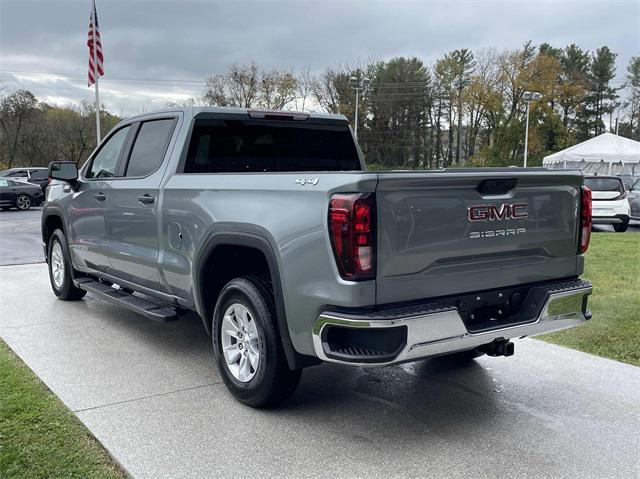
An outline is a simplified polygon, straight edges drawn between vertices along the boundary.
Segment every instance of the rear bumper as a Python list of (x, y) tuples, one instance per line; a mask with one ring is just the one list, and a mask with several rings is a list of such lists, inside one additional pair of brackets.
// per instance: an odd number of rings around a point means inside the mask
[[(587, 308), (587, 297), (592, 293), (592, 285), (585, 281), (577, 280), (570, 283), (566, 282), (548, 285), (548, 293), (539, 314), (530, 322), (478, 332), (469, 332), (457, 308), (423, 310), (416, 314), (407, 309), (405, 314), (395, 315), (391, 318), (384, 314), (368, 313), (362, 316), (332, 312), (324, 312), (316, 320), (313, 330), (313, 342), (316, 355), (324, 361), (361, 366), (383, 366), (477, 348), (498, 339), (508, 339), (537, 335), (574, 327), (591, 318), (591, 314)], [(344, 348), (339, 351), (332, 350), (329, 334), (332, 328), (344, 334), (354, 334), (387, 348), (384, 354), (376, 354), (373, 347)], [(386, 342), (385, 336), (397, 338)], [(370, 340), (366, 338), (364, 331), (369, 331)], [(397, 340), (402, 335), (402, 341)]]
[(594, 216), (592, 218), (592, 224), (624, 224), (629, 222), (630, 218), (629, 214), (617, 214), (612, 216), (598, 216), (600, 217)]

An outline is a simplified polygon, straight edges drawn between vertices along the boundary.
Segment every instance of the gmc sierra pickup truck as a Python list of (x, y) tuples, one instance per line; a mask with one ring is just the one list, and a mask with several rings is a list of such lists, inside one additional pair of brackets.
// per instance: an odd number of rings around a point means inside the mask
[(142, 115), (122, 121), (110, 132), (78, 172), (75, 163), (53, 162), (42, 220), (42, 235), (53, 293), (62, 300), (76, 300), (91, 292), (158, 321), (175, 320), (190, 311), (197, 313), (210, 337), (220, 375), (235, 398), (255, 408), (273, 404), (293, 393), (303, 368), (325, 361), (356, 366), (383, 366), (448, 354), (461, 361), (482, 355), (508, 356), (514, 353), (511, 340), (576, 326), (592, 316), (586, 305), (593, 286), (580, 278), (591, 229), (591, 197), (580, 172), (537, 169), (447, 169), (439, 171), (367, 172), (347, 120), (344, 116), (213, 108), (187, 108)]

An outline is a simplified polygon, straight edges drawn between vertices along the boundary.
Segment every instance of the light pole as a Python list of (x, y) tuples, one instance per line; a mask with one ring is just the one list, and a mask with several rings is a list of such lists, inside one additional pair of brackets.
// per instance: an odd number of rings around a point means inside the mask
[(523, 165), (526, 169), (527, 166), (528, 148), (528, 140), (529, 118), (529, 109), (531, 101), (536, 101), (542, 99), (542, 94), (538, 92), (525, 91), (523, 94), (523, 98), (526, 103), (526, 118), (525, 133), (524, 156), (524, 161)]
[(615, 109), (617, 114), (615, 124), (615, 134), (618, 135), (619, 119), (619, 111), (621, 104), (620, 102), (616, 102), (614, 103), (614, 107)]
[(352, 76), (349, 81), (351, 88), (355, 90), (356, 94), (355, 101), (355, 113), (354, 124), (355, 122), (354, 134), (356, 141), (358, 137), (358, 120), (359, 98), (359, 94), (361, 90), (363, 93), (368, 90), (370, 83), (370, 79), (366, 77), (361, 78)]

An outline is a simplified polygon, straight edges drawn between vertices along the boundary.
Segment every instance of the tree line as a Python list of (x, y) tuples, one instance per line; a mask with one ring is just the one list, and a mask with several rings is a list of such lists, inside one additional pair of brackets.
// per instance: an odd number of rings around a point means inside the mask
[[(227, 72), (207, 77), (201, 97), (190, 100), (188, 104), (274, 109), (316, 110), (347, 115), (353, 126), (356, 106), (352, 78), (369, 80), (368, 88), (359, 95), (358, 139), (368, 164), (378, 168), (434, 168), (458, 166), (495, 166), (522, 165), (526, 104), (523, 97), (526, 90), (542, 93), (542, 100), (530, 102), (529, 165), (541, 164), (543, 156), (605, 132), (618, 130), (621, 135), (640, 141), (640, 55), (632, 58), (626, 68), (623, 80), (615, 84), (616, 56), (606, 45), (591, 52), (573, 44), (560, 48), (547, 44), (536, 46), (529, 42), (519, 48), (501, 51), (460, 49), (449, 52), (429, 67), (421, 58), (407, 57), (347, 63), (313, 74), (308, 66), (297, 72), (282, 70), (264, 70), (256, 64), (232, 65)], [(14, 91), (2, 96), (0, 104), (0, 162), (5, 165), (46, 164), (52, 159), (65, 159), (81, 163), (95, 146), (94, 110), (90, 104), (83, 103), (76, 107), (57, 107), (40, 102), (28, 91)], [(103, 130), (108, 131), (120, 118), (102, 110)]]

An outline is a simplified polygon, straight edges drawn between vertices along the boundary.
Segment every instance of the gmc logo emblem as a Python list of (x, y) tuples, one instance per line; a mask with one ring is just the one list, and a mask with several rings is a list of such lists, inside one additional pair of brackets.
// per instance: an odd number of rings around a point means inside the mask
[(472, 222), (483, 221), (505, 220), (508, 219), (523, 219), (528, 217), (527, 204), (525, 203), (521, 203), (517, 204), (487, 205), (482, 205), (472, 206), (468, 208), (468, 220)]

